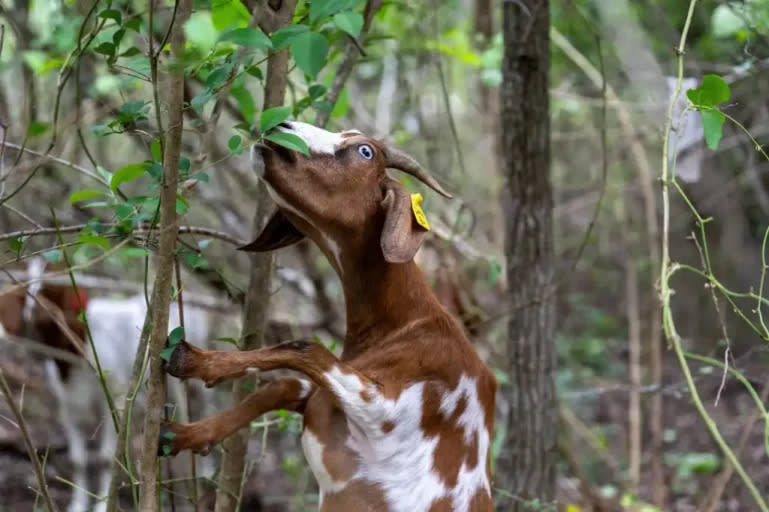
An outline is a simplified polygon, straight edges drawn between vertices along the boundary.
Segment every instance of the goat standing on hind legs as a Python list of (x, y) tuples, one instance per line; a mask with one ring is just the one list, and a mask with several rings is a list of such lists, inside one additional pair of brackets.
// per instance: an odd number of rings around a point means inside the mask
[(246, 374), (250, 370), (290, 369), (304, 374), (308, 379), (282, 377), (258, 389), (232, 409), (193, 423), (165, 425), (177, 435), (171, 440), (161, 434), (159, 451), (168, 444), (172, 454), (187, 449), (202, 452), (262, 414), (279, 408), (304, 413), (302, 448), (320, 487), (320, 511), (443, 512), (490, 512), (492, 508), (488, 457), (494, 417), (495, 378), (473, 349), (456, 320), (442, 307), (413, 258), (427, 232), (416, 220), (410, 194), (386, 173), (387, 167), (407, 172), (446, 197), (450, 197), (414, 159), (356, 131), (333, 133), (302, 123), (283, 123), (280, 130), (300, 136), (309, 146), (310, 157), (270, 144), (254, 150), (262, 153), (264, 166), (256, 166), (278, 208), (258, 238), (242, 249), (252, 251), (275, 250), (309, 237), (320, 247), (342, 280), (346, 305), (347, 330), (341, 359), (316, 342), (291, 342), (259, 350), (240, 352), (204, 351), (186, 343), (177, 345), (165, 369), (178, 378), (199, 378), (210, 385)]

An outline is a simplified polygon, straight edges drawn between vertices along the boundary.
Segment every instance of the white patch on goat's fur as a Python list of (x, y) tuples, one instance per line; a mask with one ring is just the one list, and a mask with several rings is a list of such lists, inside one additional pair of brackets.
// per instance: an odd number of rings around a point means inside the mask
[(318, 483), (320, 490), (320, 497), (321, 503), (324, 494), (339, 492), (346, 486), (347, 482), (336, 482), (326, 469), (323, 463), (323, 451), (325, 447), (314, 433), (308, 429), (304, 429), (301, 439), (302, 446), (305, 457)]
[[(460, 468), (456, 487), (448, 488), (433, 467), (435, 454), (439, 440), (438, 436), (427, 438), (421, 428), (425, 382), (420, 382), (410, 385), (394, 400), (383, 397), (375, 385), (363, 381), (356, 375), (335, 366), (325, 374), (331, 390), (337, 397), (347, 418), (350, 434), (345, 444), (358, 455), (358, 469), (352, 478), (377, 484), (382, 490), (392, 512), (427, 512), (436, 499), (451, 497), (455, 512), (466, 512), (473, 497), (480, 488), (491, 490), (486, 474), (486, 463), (489, 445), (489, 435), (485, 428), (485, 415), (477, 394), (477, 379), (463, 376), (455, 389), (444, 393), (441, 398), (440, 412), (447, 421), (463, 396), (465, 400), (465, 410), (456, 421), (464, 430), (466, 444), (470, 444), (474, 435), (478, 436), (478, 462), (474, 468), (468, 468), (465, 464)], [(324, 487), (322, 482), (324, 469), (320, 469), (319, 484), (324, 493), (336, 492), (332, 486)], [(308, 459), (315, 458), (315, 466), (323, 459), (306, 451)], [(381, 429), (385, 421), (394, 427), (386, 432)]]
[[(333, 155), (338, 145), (342, 142), (343, 138), (342, 133), (331, 132), (306, 123), (298, 122), (287, 122), (286, 124), (291, 128), (279, 127), (281, 131), (293, 134), (304, 140), (308, 147), (311, 153)], [(350, 130), (343, 133), (361, 133), (354, 130)]]
[(449, 493), (452, 497), (455, 511), (466, 511), (479, 488), (483, 488), (490, 493), (490, 484), (487, 478), (486, 466), (490, 442), (489, 435), (485, 423), (485, 413), (478, 396), (477, 379), (463, 375), (456, 388), (442, 397), (440, 411), (444, 418), (449, 418), (454, 412), (461, 398), (465, 398), (465, 408), (456, 423), (464, 429), (464, 440), (467, 445), (472, 442), (473, 436), (477, 435), (478, 441), (478, 454), (476, 466), (469, 469), (464, 461), (458, 475), (457, 484)]
[(300, 399), (304, 399), (308, 397), (312, 389), (312, 385), (311, 382), (305, 379), (298, 379), (300, 384), (301, 388), (299, 396)]

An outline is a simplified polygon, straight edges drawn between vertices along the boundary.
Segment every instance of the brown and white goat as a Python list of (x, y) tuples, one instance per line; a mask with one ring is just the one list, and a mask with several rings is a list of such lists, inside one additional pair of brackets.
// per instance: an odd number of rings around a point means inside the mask
[(178, 344), (165, 369), (176, 377), (201, 379), (210, 385), (257, 370), (291, 369), (309, 378), (282, 377), (254, 392), (234, 408), (194, 423), (166, 425), (176, 436), (161, 436), (160, 445), (169, 444), (173, 454), (186, 449), (202, 452), (265, 412), (282, 408), (304, 413), (302, 448), (320, 487), (321, 511), (445, 512), (487, 512), (492, 510), (488, 448), (492, 437), (496, 380), (486, 365), (481, 361), (455, 319), (440, 304), (413, 258), (427, 232), (416, 221), (409, 192), (385, 172), (388, 167), (409, 173), (443, 195), (450, 197), (414, 159), (355, 130), (335, 134), (303, 123), (294, 122), (281, 124), (282, 131), (300, 136), (310, 148), (310, 157), (270, 144), (260, 149), (264, 165), (255, 165), (278, 208), (259, 237), (243, 250), (267, 251), (293, 244), (307, 235), (325, 254), (342, 280), (346, 306), (347, 333), (340, 359), (318, 343), (299, 341), (247, 352), (204, 351), (186, 343)]

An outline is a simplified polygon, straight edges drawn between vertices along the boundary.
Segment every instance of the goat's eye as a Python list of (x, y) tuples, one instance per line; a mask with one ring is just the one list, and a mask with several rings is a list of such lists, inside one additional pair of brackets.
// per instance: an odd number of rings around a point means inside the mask
[(358, 146), (358, 153), (364, 158), (368, 160), (372, 159), (374, 155), (374, 152), (370, 145), (365, 144)]

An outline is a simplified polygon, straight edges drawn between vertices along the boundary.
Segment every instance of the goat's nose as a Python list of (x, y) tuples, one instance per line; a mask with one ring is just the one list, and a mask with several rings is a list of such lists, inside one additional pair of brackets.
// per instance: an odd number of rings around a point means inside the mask
[(280, 123), (279, 123), (278, 127), (290, 130), (293, 128), (291, 122), (285, 121)]

